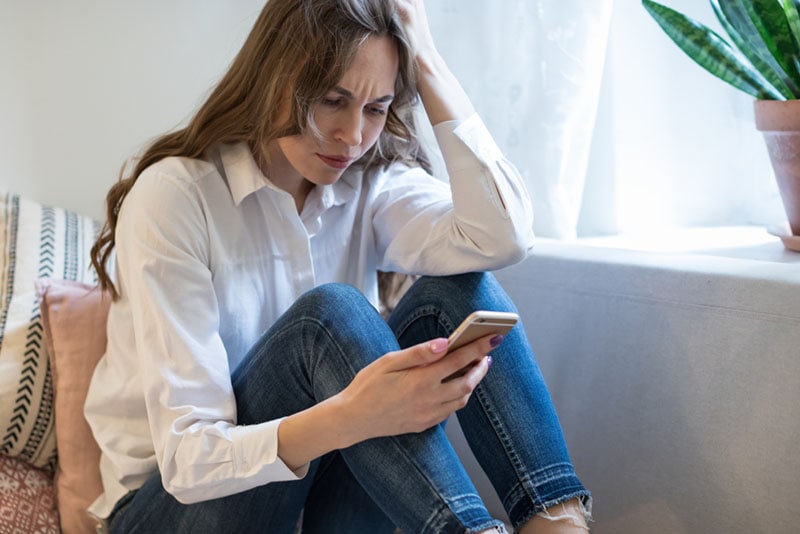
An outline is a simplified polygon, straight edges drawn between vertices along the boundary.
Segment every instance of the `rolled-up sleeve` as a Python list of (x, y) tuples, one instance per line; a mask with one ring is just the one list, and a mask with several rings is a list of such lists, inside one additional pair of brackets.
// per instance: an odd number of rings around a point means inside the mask
[(450, 121), (436, 125), (434, 131), (447, 168), (449, 184), (434, 178), (421, 169), (396, 166), (382, 176), (373, 206), (373, 222), (380, 267), (385, 270), (423, 274), (450, 274), (458, 272), (494, 270), (516, 263), (527, 257), (534, 244), (532, 204), (529, 195), (515, 166), (509, 162), (492, 138), (479, 116), (475, 114), (464, 121)]

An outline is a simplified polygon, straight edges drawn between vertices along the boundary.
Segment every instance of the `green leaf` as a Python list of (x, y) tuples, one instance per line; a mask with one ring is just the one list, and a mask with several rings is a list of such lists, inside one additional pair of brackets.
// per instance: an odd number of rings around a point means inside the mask
[(651, 0), (643, 0), (643, 5), (654, 19), (670, 38), (693, 60), (712, 74), (726, 82), (758, 99), (775, 99), (782, 100), (785, 98), (773, 87), (764, 81), (754, 68), (739, 58), (729, 44), (711, 29), (676, 11)]
[(751, 20), (756, 27), (764, 42), (777, 62), (796, 84), (800, 86), (800, 71), (797, 64), (798, 56), (789, 25), (782, 7), (778, 0), (750, 0), (742, 2)]
[(796, 0), (783, 0), (783, 8), (796, 45), (800, 45), (800, 13), (798, 10), (798, 6), (800, 5), (800, 1)]
[(786, 73), (773, 56), (769, 49), (762, 39), (756, 27), (750, 18), (741, 0), (710, 0), (711, 5), (719, 21), (738, 49), (752, 64), (759, 73), (787, 99), (793, 99), (800, 96), (800, 89)]
[[(795, 51), (800, 50), (800, 0), (783, 0), (783, 7), (792, 35), (794, 39)], [(795, 59), (796, 59), (795, 64), (800, 60), (796, 54)]]

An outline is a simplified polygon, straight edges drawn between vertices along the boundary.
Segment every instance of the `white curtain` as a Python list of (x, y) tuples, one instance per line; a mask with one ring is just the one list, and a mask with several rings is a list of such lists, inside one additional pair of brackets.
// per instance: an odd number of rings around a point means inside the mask
[[(752, 99), (730, 88), (695, 65), (665, 35), (636, 0), (429, 0), (426, 5), (438, 47), (469, 94), (499, 144), (524, 175), (535, 207), (535, 229), (538, 235), (565, 239), (618, 232), (651, 235), (670, 228), (709, 225), (773, 224), (785, 218), (761, 137), (752, 124)], [(709, 3), (695, 0), (663, 0), (667, 4), (717, 29)]]
[[(614, 7), (603, 96), (597, 133), (607, 145), (609, 163), (603, 165), (595, 158), (590, 166), (589, 183), (603, 184), (613, 192), (612, 200), (594, 208), (595, 213), (607, 205), (613, 208), (617, 230), (624, 233), (654, 236), (669, 229), (702, 226), (767, 225), (782, 221), (785, 217), (763, 140), (754, 126), (752, 99), (704, 71), (673, 44), (642, 7), (640, 0), (619, 0)], [(663, 0), (667, 4), (723, 34), (709, 3), (695, 0)], [(587, 202), (595, 202), (593, 193), (587, 197)]]
[(440, 50), (467, 90), (497, 141), (523, 173), (532, 196), (536, 215), (535, 228), (539, 235), (566, 238), (575, 236), (582, 202), (586, 173), (597, 109), (613, 0), (446, 0), (426, 2), (432, 28)]

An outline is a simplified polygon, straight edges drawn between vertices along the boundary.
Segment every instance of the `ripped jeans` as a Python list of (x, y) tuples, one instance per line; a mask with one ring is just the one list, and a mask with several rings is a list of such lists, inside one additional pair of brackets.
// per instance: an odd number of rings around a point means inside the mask
[[(180, 504), (162, 488), (158, 473), (120, 501), (109, 519), (110, 532), (248, 532), (293, 533), (301, 513), (304, 533), (392, 533), (397, 525), (405, 534), (476, 532), (503, 524), (491, 518), (448, 439), (441, 424), (421, 433), (366, 440), (313, 461), (306, 476), (301, 480), (268, 484), (239, 494), (190, 505)], [(386, 322), (355, 288), (339, 284), (326, 284), (306, 293), (266, 332), (232, 376), (240, 424), (252, 424), (296, 413), (344, 389), (362, 367), (388, 352), (450, 334), (465, 316), (477, 309), (514, 311), (514, 305), (491, 274), (479, 274), (421, 278), (412, 286)], [(517, 325), (492, 352), (493, 364), (466, 406), (456, 414), (472, 451), (495, 488), (515, 528), (545, 509), (577, 497), (588, 502), (589, 494), (575, 475), (552, 402), (521, 325)]]

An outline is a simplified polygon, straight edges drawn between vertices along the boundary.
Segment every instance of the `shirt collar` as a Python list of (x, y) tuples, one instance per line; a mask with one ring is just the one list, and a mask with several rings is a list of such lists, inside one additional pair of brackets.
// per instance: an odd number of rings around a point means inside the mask
[(358, 185), (361, 175), (361, 171), (347, 170), (339, 180), (334, 184), (323, 186), (317, 186), (312, 191), (312, 195), (318, 195), (323, 211), (331, 207), (345, 204), (354, 198), (359, 190)]
[[(237, 207), (249, 195), (265, 187), (278, 191), (282, 191), (271, 183), (261, 171), (247, 143), (243, 142), (234, 144), (225, 144), (220, 147), (220, 156), (222, 165), (233, 201)], [(321, 212), (333, 206), (343, 205), (357, 195), (359, 179), (361, 175), (360, 171), (347, 171), (335, 184), (315, 187), (309, 198), (318, 199)]]
[(246, 142), (222, 145), (219, 150), (222, 166), (234, 204), (238, 207), (247, 196), (264, 187), (271, 185), (261, 171), (254, 158)]

